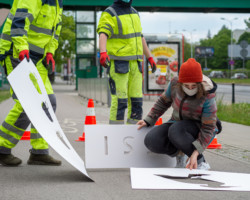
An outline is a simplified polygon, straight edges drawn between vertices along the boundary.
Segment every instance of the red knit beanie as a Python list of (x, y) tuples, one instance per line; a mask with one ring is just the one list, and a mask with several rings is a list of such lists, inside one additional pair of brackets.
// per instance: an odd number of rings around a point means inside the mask
[(202, 82), (203, 76), (201, 67), (200, 63), (196, 62), (197, 61), (193, 58), (189, 58), (188, 60), (181, 65), (179, 73), (179, 82), (184, 83)]

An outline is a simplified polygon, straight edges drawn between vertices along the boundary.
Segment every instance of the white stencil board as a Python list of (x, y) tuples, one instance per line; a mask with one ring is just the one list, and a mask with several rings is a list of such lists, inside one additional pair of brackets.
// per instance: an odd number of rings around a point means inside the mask
[[(79, 156), (69, 142), (59, 124), (47, 94), (43, 83), (38, 71), (32, 61), (28, 62), (25, 58), (13, 71), (8, 77), (7, 77), (15, 93), (27, 115), (34, 126), (51, 147), (67, 161), (73, 166), (81, 172), (90, 179), (89, 175), (87, 174), (83, 160)], [(39, 93), (32, 82), (30, 77), (38, 83), (41, 92)], [(51, 119), (47, 115), (41, 105), (46, 105)]]
[(162, 154), (155, 154), (151, 152), (146, 148), (144, 144), (144, 140), (145, 136), (151, 128), (142, 128), (141, 130), (137, 130), (138, 125), (85, 125), (85, 158), (86, 168), (119, 168), (142, 167), (174, 167), (176, 163), (176, 159)]
[[(236, 173), (222, 172), (214, 171), (196, 170), (198, 169), (192, 170), (181, 168), (130, 168), (131, 181), (132, 189), (167, 189), (190, 190), (204, 190), (241, 191), (250, 191), (250, 174)], [(187, 179), (189, 175), (193, 176), (189, 183), (183, 182), (184, 178)], [(202, 175), (197, 177), (197, 174)], [(205, 180), (203, 185), (202, 180)]]

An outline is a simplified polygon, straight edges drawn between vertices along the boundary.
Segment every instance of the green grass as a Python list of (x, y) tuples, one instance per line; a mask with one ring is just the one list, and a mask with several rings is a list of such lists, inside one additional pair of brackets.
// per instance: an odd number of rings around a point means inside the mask
[(222, 121), (241, 124), (250, 126), (250, 104), (248, 103), (231, 104), (227, 105), (228, 104), (223, 104), (221, 100), (217, 102), (217, 109), (218, 107), (217, 114), (218, 118)]
[(239, 84), (243, 84), (250, 85), (250, 79), (237, 79), (221, 78), (210, 78), (216, 83), (224, 83), (233, 84), (231, 83)]
[(0, 90), (0, 103), (5, 100), (9, 98), (10, 98), (10, 92), (7, 90)]

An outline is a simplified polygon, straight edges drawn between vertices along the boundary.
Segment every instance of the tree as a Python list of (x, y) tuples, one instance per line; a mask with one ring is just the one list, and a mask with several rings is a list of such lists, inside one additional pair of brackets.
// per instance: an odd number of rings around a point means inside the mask
[(246, 69), (249, 69), (250, 71), (250, 60), (247, 60), (245, 64)]
[[(202, 46), (209, 47), (214, 47), (214, 57), (209, 59), (207, 59), (207, 64), (208, 68), (217, 69), (226, 69), (228, 66), (228, 45), (230, 44), (231, 38), (231, 31), (224, 26), (221, 29), (213, 38), (209, 39), (205, 39), (200, 41), (200, 45)], [(202, 62), (203, 64), (204, 62), (204, 58)]]
[(185, 62), (189, 57), (190, 59), (191, 51), (191, 47), (190, 42), (189, 44), (186, 40), (186, 38), (184, 38), (184, 61), (182, 62)]
[(208, 30), (207, 37), (209, 39), (211, 39), (211, 32), (212, 31)]
[(75, 40), (76, 42), (75, 35), (75, 21), (72, 12), (63, 12), (62, 19), (62, 26), (61, 33), (59, 39), (59, 45), (57, 50), (56, 50), (54, 58), (56, 63), (56, 70), (57, 72), (61, 72), (61, 65), (65, 63), (67, 63), (67, 58), (72, 58), (72, 57), (75, 53)]
[(249, 27), (250, 29), (250, 18), (247, 19), (249, 20), (245, 19), (244, 21), (248, 29)]
[(250, 46), (250, 32), (244, 32), (239, 38), (238, 43), (239, 43), (243, 40), (247, 41)]

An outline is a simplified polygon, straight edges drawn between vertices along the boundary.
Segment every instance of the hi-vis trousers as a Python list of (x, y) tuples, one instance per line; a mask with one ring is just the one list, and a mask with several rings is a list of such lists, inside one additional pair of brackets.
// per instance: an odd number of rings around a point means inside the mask
[[(30, 121), (23, 109), (20, 103), (11, 87), (10, 92), (12, 97), (15, 102), (15, 104), (11, 110), (0, 127), (0, 154), (10, 154), (12, 148), (16, 146), (25, 131), (30, 124)], [(48, 154), (48, 145), (46, 141), (45, 141), (34, 127), (35, 126), (31, 125), (31, 131), (30, 129), (31, 136), (30, 141), (32, 148), (31, 152), (35, 154)], [(36, 66), (45, 86), (48, 95), (55, 112), (56, 106), (56, 100), (50, 81), (48, 77), (48, 72), (44, 65), (42, 64), (42, 60), (38, 61)], [(10, 74), (17, 65), (19, 64), (19, 60), (14, 58), (10, 56), (7, 56), (4, 62), (6, 68), (7, 74)], [(39, 88), (38, 84), (34, 87)], [(36, 81), (32, 81), (33, 83)]]
[(125, 109), (128, 108), (127, 120), (127, 124), (136, 124), (142, 117), (142, 107), (143, 103), (142, 92), (142, 69), (141, 62), (137, 61), (138, 60), (125, 61), (111, 60), (111, 64), (109, 70), (109, 83), (111, 94), (111, 100), (110, 117), (109, 124), (124, 124)]

